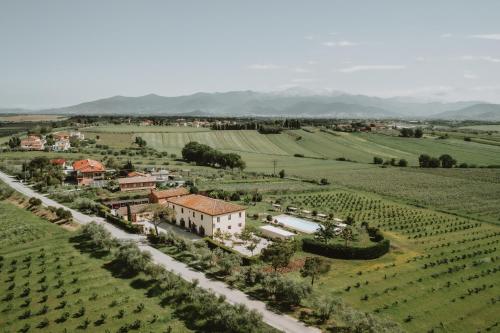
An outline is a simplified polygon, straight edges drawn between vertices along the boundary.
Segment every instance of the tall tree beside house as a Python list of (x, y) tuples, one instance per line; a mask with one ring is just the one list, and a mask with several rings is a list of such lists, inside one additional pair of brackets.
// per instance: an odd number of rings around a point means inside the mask
[(152, 223), (155, 229), (156, 236), (157, 235), (159, 235), (158, 226), (161, 224), (162, 220), (170, 220), (174, 215), (174, 211), (170, 208), (166, 206), (159, 204), (149, 204), (144, 207), (141, 211), (142, 212), (152, 212), (153, 214)]
[(303, 266), (300, 272), (303, 277), (311, 277), (311, 286), (315, 285), (314, 284), (315, 278), (319, 275), (327, 273), (330, 269), (330, 263), (326, 259), (319, 257), (307, 257)]
[(320, 228), (316, 231), (315, 235), (317, 239), (324, 243), (328, 243), (335, 235), (335, 230), (336, 226), (334, 225), (332, 221), (326, 221), (322, 223)]

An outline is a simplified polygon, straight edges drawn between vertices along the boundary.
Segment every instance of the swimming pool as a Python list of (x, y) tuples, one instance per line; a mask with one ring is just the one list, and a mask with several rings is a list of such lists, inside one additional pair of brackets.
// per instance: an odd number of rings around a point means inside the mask
[(292, 216), (284, 214), (278, 215), (273, 218), (275, 220), (279, 223), (282, 223), (284, 226), (297, 231), (309, 234), (316, 232), (321, 226), (320, 224)]

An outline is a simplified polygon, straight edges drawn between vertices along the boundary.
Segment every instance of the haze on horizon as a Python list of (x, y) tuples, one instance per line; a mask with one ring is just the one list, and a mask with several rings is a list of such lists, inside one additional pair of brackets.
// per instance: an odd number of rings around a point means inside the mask
[(333, 90), (385, 97), (405, 96), (444, 101), (475, 100), (500, 103), (500, 42), (499, 1), (420, 1), (411, 3), (398, 1), (282, 1), (139, 1), (82, 1), (0, 1), (0, 107), (41, 108), (63, 106), (116, 95), (136, 96), (154, 93), (165, 96), (183, 95), (201, 91), (206, 92), (243, 90), (270, 91), (299, 87), (317, 91)]

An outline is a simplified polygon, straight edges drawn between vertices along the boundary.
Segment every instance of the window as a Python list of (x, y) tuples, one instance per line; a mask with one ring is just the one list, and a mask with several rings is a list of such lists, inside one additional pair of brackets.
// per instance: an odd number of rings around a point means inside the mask
[(241, 227), (242, 225), (242, 223), (238, 223), (238, 227)]
[(192, 213), (193, 219), (195, 216), (195, 212)]
[(242, 213), (240, 211), (239, 213), (239, 217), (241, 218), (242, 217)]
[(229, 225), (228, 227), (229, 231), (231, 229), (231, 225)]
[(181, 213), (184, 213), (184, 211), (182, 207), (181, 209)]
[(221, 229), (219, 228), (216, 229), (219, 233)]
[(228, 215), (228, 220), (231, 220), (231, 214)]
[(202, 221), (204, 217), (202, 213), (201, 215), (201, 219)]
[(220, 222), (220, 217), (217, 217), (217, 222)]

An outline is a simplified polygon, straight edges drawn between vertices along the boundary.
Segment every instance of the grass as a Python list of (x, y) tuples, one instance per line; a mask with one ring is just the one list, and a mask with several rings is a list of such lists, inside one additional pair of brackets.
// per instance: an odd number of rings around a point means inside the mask
[(56, 115), (40, 115), (38, 114), (34, 115), (30, 115), (26, 114), (27, 115), (16, 115), (0, 116), (0, 121), (11, 122), (37, 122), (50, 121), (63, 120), (68, 118), (66, 116)]
[[(74, 232), (70, 232), (48, 222), (23, 209), (5, 201), (0, 203), (0, 253), (2, 257), (0, 275), (0, 294), (3, 298), (0, 302), (0, 312), (1, 332), (18, 332), (24, 327), (30, 327), (29, 331), (45, 332), (106, 331), (115, 332), (121, 327), (139, 320), (141, 324), (141, 331), (164, 331), (170, 326), (173, 332), (189, 332), (182, 322), (175, 318), (173, 307), (160, 305), (158, 299), (146, 297), (140, 287), (142, 276), (114, 277), (113, 271), (107, 268), (108, 258), (82, 252), (78, 250), (79, 242)], [(137, 306), (144, 303), (144, 309), (139, 312)], [(83, 329), (85, 319), (88, 319), (88, 328)], [(124, 318), (118, 318), (118, 313), (123, 310)], [(79, 310), (85, 308), (85, 314), (79, 316)], [(27, 310), (32, 312), (27, 318), (23, 316)], [(48, 325), (42, 328), (42, 322), (47, 319)], [(13, 299), (7, 301), (9, 293), (13, 295)], [(68, 317), (63, 321), (66, 311)]]

